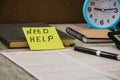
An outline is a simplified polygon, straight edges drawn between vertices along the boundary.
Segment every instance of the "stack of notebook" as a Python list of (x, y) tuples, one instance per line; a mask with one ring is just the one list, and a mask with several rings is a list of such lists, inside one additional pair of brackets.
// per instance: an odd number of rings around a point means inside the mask
[[(0, 24), (0, 38), (1, 42), (7, 46), (9, 48), (22, 48), (29, 47), (24, 35), (23, 30), (22, 32), (22, 27), (26, 26), (31, 27), (50, 27), (50, 25), (49, 24), (39, 23), (32, 23), (28, 24)], [(61, 31), (57, 29), (57, 31), (65, 47), (66, 46), (70, 46), (74, 44), (74, 38)]]

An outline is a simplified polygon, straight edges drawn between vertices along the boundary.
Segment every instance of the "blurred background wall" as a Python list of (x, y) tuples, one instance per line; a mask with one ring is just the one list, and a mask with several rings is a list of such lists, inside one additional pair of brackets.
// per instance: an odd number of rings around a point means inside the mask
[(82, 9), (82, 5), (83, 7), (84, 0), (0, 0), (0, 23), (83, 23), (85, 22), (83, 18)]

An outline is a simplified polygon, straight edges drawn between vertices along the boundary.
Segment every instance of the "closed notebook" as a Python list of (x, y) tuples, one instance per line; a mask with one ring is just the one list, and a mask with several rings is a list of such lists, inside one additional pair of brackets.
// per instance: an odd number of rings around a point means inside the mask
[(112, 31), (108, 29), (91, 29), (79, 27), (77, 28), (72, 29), (74, 28), (67, 27), (66, 30), (66, 32), (78, 39), (82, 41), (82, 42), (89, 43), (107, 43), (105, 42), (109, 43), (107, 42), (112, 42), (112, 39), (111, 41), (107, 35), (109, 31), (110, 32)]
[[(0, 38), (1, 42), (7, 46), (9, 48), (22, 48), (29, 47), (24, 35), (23, 30), (22, 32), (22, 28), (23, 26), (34, 27), (46, 27), (44, 26), (49, 27), (50, 27), (49, 24), (39, 23), (32, 23), (34, 24), (30, 23), (28, 24), (0, 24)], [(64, 45), (65, 46), (69, 46), (75, 43), (73, 43), (74, 38), (57, 29), (58, 34), (60, 37)]]

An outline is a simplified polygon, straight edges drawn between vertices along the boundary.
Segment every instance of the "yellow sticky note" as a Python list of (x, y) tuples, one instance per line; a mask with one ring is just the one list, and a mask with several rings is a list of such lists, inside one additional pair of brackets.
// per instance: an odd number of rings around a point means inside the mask
[(56, 49), (60, 49), (64, 48), (63, 44), (57, 32), (55, 27), (24, 27), (22, 28), (28, 43), (31, 50), (43, 50)]

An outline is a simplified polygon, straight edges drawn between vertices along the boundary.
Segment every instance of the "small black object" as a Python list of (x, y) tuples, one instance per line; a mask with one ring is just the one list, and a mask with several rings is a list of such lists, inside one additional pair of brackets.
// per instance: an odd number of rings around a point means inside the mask
[(101, 51), (97, 50), (84, 47), (76, 46), (75, 45), (74, 50), (77, 51), (89, 54), (98, 56), (112, 59), (116, 60), (120, 60), (120, 54), (111, 53), (109, 52)]
[(113, 32), (108, 32), (108, 34), (109, 38), (113, 40), (113, 42), (115, 42), (117, 48), (120, 49), (120, 31), (117, 31)]

